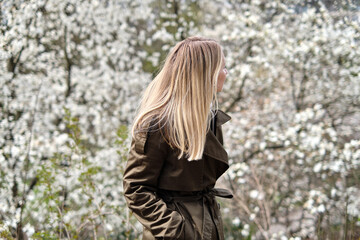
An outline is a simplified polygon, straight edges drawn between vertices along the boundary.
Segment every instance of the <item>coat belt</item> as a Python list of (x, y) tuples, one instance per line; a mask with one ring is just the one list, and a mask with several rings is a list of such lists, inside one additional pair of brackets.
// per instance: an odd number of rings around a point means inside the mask
[(216, 196), (216, 197), (227, 198), (232, 198), (233, 196), (231, 192), (229, 190), (221, 188), (213, 188), (209, 189), (206, 189), (202, 191), (194, 192), (195, 193), (191, 195), (175, 196), (170, 196), (167, 194), (161, 194), (161, 197), (165, 200), (163, 201), (168, 202), (181, 201), (179, 202), (194, 201), (199, 200), (203, 198), (212, 198)]
[[(194, 227), (196, 225), (192, 219), (191, 215), (183, 204), (183, 202), (195, 201), (202, 200), (202, 206), (203, 210), (202, 223), (203, 223), (202, 230), (202, 239), (211, 239), (211, 234), (213, 230), (213, 221), (215, 224), (218, 236), (218, 239), (223, 239), (224, 233), (220, 222), (221, 216), (219, 216), (219, 210), (215, 209), (217, 202), (215, 201), (215, 197), (228, 198), (232, 198), (233, 196), (229, 190), (221, 188), (208, 188), (202, 191), (196, 192), (192, 195), (178, 196), (168, 196), (167, 194), (163, 197), (164, 201), (169, 202), (173, 202), (177, 208), (181, 207), (187, 216), (186, 216), (192, 223)], [(211, 219), (207, 218), (205, 214), (206, 203), (211, 206), (210, 209)]]

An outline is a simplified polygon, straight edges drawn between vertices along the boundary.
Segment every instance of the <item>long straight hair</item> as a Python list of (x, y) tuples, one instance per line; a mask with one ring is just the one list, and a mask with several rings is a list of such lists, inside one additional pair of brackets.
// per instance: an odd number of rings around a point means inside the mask
[(194, 160), (201, 159), (203, 154), (206, 136), (209, 129), (211, 117), (210, 112), (211, 104), (217, 108), (217, 80), (223, 61), (221, 46), (215, 40), (198, 37), (189, 37), (175, 45), (168, 55), (161, 70), (145, 90), (132, 127), (132, 136), (135, 137), (137, 132), (146, 132), (150, 123), (164, 129), (163, 134), (164, 138), (172, 148), (176, 148), (180, 150), (178, 157), (179, 159), (185, 155), (189, 161)]

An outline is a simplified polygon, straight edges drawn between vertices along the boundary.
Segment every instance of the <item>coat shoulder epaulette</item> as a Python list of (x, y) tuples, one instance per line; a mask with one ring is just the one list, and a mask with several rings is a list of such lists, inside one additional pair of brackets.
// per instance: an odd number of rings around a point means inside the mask
[(135, 140), (135, 151), (139, 153), (140, 154), (144, 154), (145, 152), (145, 145), (148, 138), (149, 132), (150, 131), (152, 130), (150, 128), (151, 124), (149, 123), (147, 123), (142, 130), (136, 133)]

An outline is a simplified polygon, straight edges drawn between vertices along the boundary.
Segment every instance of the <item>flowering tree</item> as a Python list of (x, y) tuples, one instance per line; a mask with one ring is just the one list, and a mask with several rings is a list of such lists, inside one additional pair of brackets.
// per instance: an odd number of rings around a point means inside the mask
[(127, 128), (120, 126), (129, 126), (143, 88), (151, 79), (151, 73), (158, 67), (160, 60), (174, 42), (186, 37), (195, 27), (196, 16), (191, 14), (197, 10), (197, 4), (190, 1), (185, 6), (175, 1), (55, 1), (9, 1), (2, 2), (1, 9), (1, 101), (0, 179), (0, 224), (4, 229), (2, 237), (15, 236), (20, 239), (30, 236), (41, 238), (81, 238), (96, 237), (114, 238), (118, 237), (133, 238), (140, 234), (141, 227), (131, 218), (122, 195), (122, 173), (128, 149)]
[(327, 9), (321, 2), (311, 5), (282, 1), (226, 1), (209, 6), (209, 18), (217, 13), (218, 18), (213, 18), (213, 26), (204, 32), (221, 38), (227, 58), (227, 64), (230, 74), (222, 96), (222, 104), (231, 114), (233, 118), (227, 130), (227, 138), (233, 139), (227, 145), (230, 150), (232, 165), (227, 175), (226, 180), (235, 193), (235, 204), (228, 209), (233, 218), (232, 232), (229, 237), (243, 237), (250, 236), (260, 239), (314, 238), (321, 239), (354, 239), (359, 231), (359, 152), (359, 129), (356, 123), (359, 119), (359, 97), (360, 81), (359, 70), (360, 50), (358, 43), (360, 35), (358, 25), (349, 18), (342, 18)]
[[(119, 124), (129, 124), (134, 109), (144, 82), (149, 80), (150, 75), (142, 71), (142, 56), (145, 52), (138, 49), (142, 40), (138, 36), (137, 24), (145, 19), (149, 12), (144, 1), (6, 1), (1, 6), (1, 47), (1, 125), (0, 172), (1, 182), (0, 219), (3, 225), (10, 228), (14, 235), (21, 239), (25, 232), (30, 235), (34, 232), (69, 237), (82, 233), (87, 227), (92, 226), (94, 234), (101, 228), (101, 232), (108, 231), (109, 235), (114, 230), (125, 233), (128, 229), (121, 218), (127, 217), (119, 211), (126, 208), (122, 198), (121, 169), (123, 162), (119, 162), (118, 147), (114, 142)], [(66, 120), (64, 108), (69, 110), (74, 117), (78, 117), (77, 124), (79, 130), (76, 135)], [(126, 148), (120, 148), (120, 155), (126, 152)], [(77, 229), (67, 229), (69, 226), (81, 226)], [(76, 150), (80, 145), (87, 150)], [(134, 12), (141, 13), (137, 18)], [(81, 142), (74, 140), (82, 138)]]

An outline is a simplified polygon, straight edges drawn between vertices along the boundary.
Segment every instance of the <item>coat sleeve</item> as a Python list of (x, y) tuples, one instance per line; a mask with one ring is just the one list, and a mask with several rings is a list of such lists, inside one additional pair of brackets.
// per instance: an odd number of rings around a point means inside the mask
[(141, 224), (151, 232), (156, 239), (180, 239), (183, 231), (183, 217), (177, 212), (168, 208), (165, 202), (155, 194), (159, 175), (167, 155), (167, 144), (163, 139), (159, 131), (143, 136), (138, 137), (132, 139), (127, 165), (125, 169), (123, 182), (124, 194), (127, 204)]

